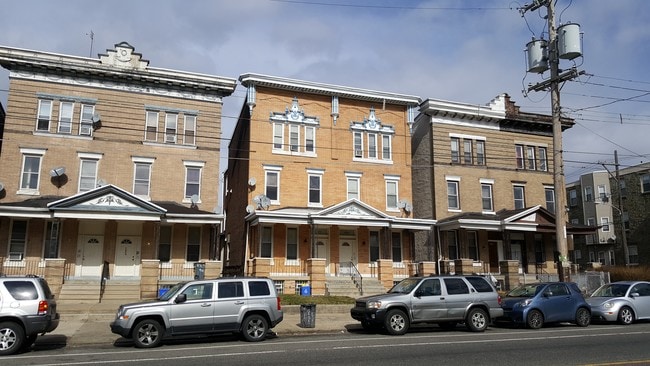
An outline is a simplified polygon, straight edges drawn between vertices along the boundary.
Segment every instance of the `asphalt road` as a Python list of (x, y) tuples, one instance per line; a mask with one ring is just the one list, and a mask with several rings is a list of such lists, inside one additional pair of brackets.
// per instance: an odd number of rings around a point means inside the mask
[(463, 365), (607, 365), (650, 364), (650, 323), (641, 323), (629, 326), (593, 324), (585, 328), (564, 324), (535, 330), (504, 328), (490, 328), (484, 333), (470, 333), (463, 326), (449, 332), (435, 326), (417, 329), (403, 336), (393, 336), (356, 331), (332, 335), (288, 336), (280, 337), (257, 343), (248, 343), (231, 336), (210, 337), (197, 340), (174, 340), (154, 349), (136, 349), (127, 341), (111, 345), (68, 347), (46, 342), (47, 335), (28, 352), (14, 356), (0, 357), (0, 364), (16, 366), (29, 365), (92, 365), (96, 364), (177, 366), (204, 365), (325, 365)]

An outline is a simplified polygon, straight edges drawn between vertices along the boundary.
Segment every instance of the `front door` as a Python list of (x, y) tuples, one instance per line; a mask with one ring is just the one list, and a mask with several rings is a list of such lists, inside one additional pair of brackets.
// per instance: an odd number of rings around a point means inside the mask
[(77, 247), (76, 269), (75, 273), (79, 276), (101, 276), (103, 252), (103, 236), (99, 235), (81, 235), (79, 238), (78, 249)]
[(339, 274), (344, 275), (348, 275), (352, 274), (352, 265), (356, 266), (358, 264), (356, 244), (356, 241), (352, 240), (342, 240), (340, 246), (340, 265)]
[(325, 269), (326, 273), (330, 273), (329, 268), (329, 258), (327, 254), (327, 240), (323, 239), (317, 239), (316, 243), (315, 244), (315, 258), (327, 259), (326, 260)]
[(128, 236), (117, 236), (117, 242), (114, 272), (113, 276), (139, 276), (140, 251), (140, 241), (138, 237)]

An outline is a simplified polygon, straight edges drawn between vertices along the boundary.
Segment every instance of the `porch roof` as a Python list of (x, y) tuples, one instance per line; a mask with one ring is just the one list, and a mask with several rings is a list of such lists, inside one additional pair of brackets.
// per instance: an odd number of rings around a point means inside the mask
[(302, 207), (287, 207), (279, 209), (266, 211), (257, 210), (247, 215), (246, 220), (252, 224), (265, 223), (304, 224), (325, 225), (354, 226), (385, 227), (399, 229), (424, 230), (431, 231), (436, 222), (435, 220), (390, 216), (359, 200), (352, 199), (326, 208)]

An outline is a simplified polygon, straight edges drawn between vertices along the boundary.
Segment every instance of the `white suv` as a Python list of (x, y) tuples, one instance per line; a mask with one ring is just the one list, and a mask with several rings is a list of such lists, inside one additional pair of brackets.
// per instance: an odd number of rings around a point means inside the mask
[(0, 355), (9, 355), (31, 346), (35, 341), (38, 335), (52, 332), (59, 325), (59, 316), (57, 312), (54, 297), (45, 279), (36, 276), (10, 277), (0, 275)]
[(265, 339), (270, 330), (283, 320), (280, 299), (277, 295), (273, 282), (269, 278), (246, 277), (235, 277), (183, 282), (175, 285), (157, 300), (145, 302), (121, 305), (114, 321), (110, 323), (111, 331), (126, 338), (132, 338), (136, 347), (147, 348), (158, 346), (165, 337), (181, 335), (196, 335), (222, 333), (239, 333), (248, 341), (260, 341)]

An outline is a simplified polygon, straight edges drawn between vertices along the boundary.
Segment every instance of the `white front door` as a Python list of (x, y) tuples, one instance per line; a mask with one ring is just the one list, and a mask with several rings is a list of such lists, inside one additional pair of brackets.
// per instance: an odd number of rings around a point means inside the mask
[(319, 258), (326, 259), (325, 269), (326, 273), (330, 273), (329, 265), (330, 263), (329, 258), (327, 254), (327, 250), (328, 244), (326, 239), (318, 239), (316, 240), (315, 249), (315, 258)]
[(103, 236), (97, 235), (81, 235), (79, 238), (76, 260), (76, 266), (75, 273), (79, 276), (101, 276), (103, 252)]
[(118, 236), (117, 239), (115, 262), (115, 264), (113, 276), (139, 276), (140, 252), (140, 238), (132, 236)]
[(356, 241), (352, 240), (342, 240), (340, 244), (340, 265), (339, 274), (348, 275), (352, 274), (351, 265), (357, 266), (357, 256)]

